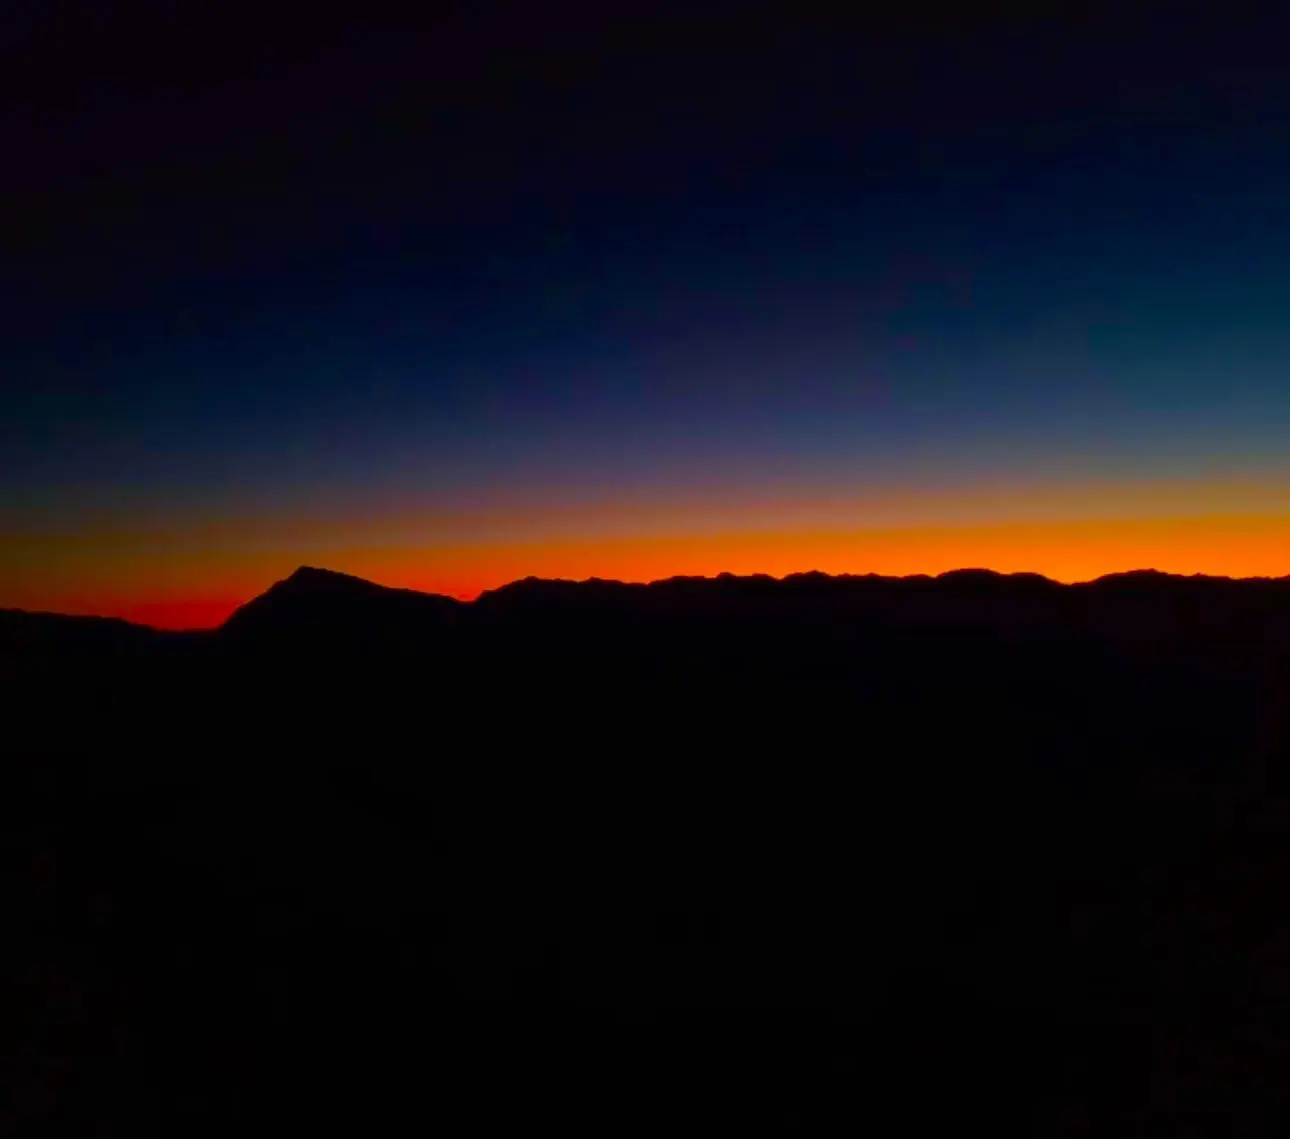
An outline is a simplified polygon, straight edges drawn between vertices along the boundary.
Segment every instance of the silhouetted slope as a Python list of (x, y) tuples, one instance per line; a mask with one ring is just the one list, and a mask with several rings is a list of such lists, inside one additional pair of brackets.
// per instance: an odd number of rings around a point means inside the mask
[(300, 639), (310, 642), (336, 639), (394, 645), (414, 636), (432, 634), (443, 622), (449, 621), (462, 604), (452, 598), (406, 590), (384, 588), (354, 576), (303, 566), (264, 593), (236, 610), (221, 627), (222, 634), (229, 638)]
[(0, 650), (15, 653), (31, 650), (57, 652), (85, 650), (90, 651), (107, 647), (132, 646), (155, 639), (158, 635), (154, 629), (113, 618), (69, 616), (60, 614), (0, 608)]
[[(921, 1129), (976, 1113), (1029, 1134), (1139, 1134), (1142, 1111), (1181, 1122), (1218, 1102), (1227, 1132), (1281, 1118), (1290, 991), (1282, 961), (1290, 735), (1290, 583), (1126, 574), (1079, 586), (977, 570), (931, 577), (680, 578), (644, 585), (523, 580), (465, 603), (302, 568), (208, 634), (167, 635), (125, 626), (0, 613), (0, 653), (13, 679), (4, 776), (14, 938), (9, 979), (18, 999), (12, 1048), (48, 1059), (68, 1111), (63, 1130), (133, 1133), (152, 1115), (173, 1129), (226, 1132), (273, 1108), (290, 1120), (370, 1122), (381, 1105), (452, 1129), (457, 1118), (511, 1127), (542, 1111), (573, 1113), (590, 1132), (630, 1111), (655, 1130), (681, 1118), (756, 1128), (797, 1111), (808, 1130), (855, 1129), (887, 1107)], [(68, 988), (79, 992), (84, 1023), (57, 1011)], [(1204, 1066), (1218, 1052), (1231, 1064), (1227, 1076)]]

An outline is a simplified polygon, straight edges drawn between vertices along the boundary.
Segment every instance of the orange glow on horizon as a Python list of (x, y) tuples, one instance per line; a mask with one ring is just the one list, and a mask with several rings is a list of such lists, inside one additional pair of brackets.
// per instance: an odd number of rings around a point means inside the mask
[(163, 550), (107, 548), (27, 574), (22, 566), (0, 566), (0, 605), (112, 616), (165, 628), (215, 627), (237, 607), (304, 562), (353, 574), (387, 585), (473, 598), (481, 592), (527, 576), (582, 580), (591, 577), (644, 582), (672, 576), (765, 573), (778, 577), (814, 569), (828, 573), (935, 574), (963, 567), (983, 567), (1002, 572), (1031, 571), (1065, 582), (1089, 580), (1111, 572), (1148, 568), (1177, 573), (1245, 577), (1290, 575), (1290, 514), (1260, 515), (1223, 514), (1192, 518), (893, 527), (841, 530), (793, 530), (656, 537), (445, 544), (349, 543), (315, 537), (285, 556), (279, 550), (206, 548), (199, 544)]

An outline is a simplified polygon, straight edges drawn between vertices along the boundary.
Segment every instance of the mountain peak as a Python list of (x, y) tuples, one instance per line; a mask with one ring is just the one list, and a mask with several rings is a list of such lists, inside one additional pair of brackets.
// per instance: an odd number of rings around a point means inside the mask
[(344, 629), (348, 635), (373, 629), (384, 637), (408, 620), (431, 614), (438, 617), (462, 604), (451, 598), (411, 590), (385, 587), (358, 576), (302, 564), (291, 574), (234, 612), (222, 628), (238, 633), (292, 630), (297, 636), (302, 633), (333, 634)]
[(306, 565), (301, 565), (286, 578), (279, 582), (274, 586), (317, 587), (359, 586), (373, 589), (383, 588), (361, 577), (323, 568)]

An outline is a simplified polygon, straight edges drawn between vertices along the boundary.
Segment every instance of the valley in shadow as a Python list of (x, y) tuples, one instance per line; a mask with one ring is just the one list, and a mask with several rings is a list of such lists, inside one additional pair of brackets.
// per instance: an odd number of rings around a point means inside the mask
[(211, 1135), (250, 1125), (441, 1126), (453, 1134), (547, 1124), (578, 1133), (648, 1133), (681, 1126), (901, 1134), (977, 1122), (1030, 1135), (1271, 1134), (1286, 1124), (1290, 982), (1286, 760), (1290, 734), (1290, 582), (1127, 573), (1076, 586), (970, 569), (933, 578), (827, 577), (676, 579), (644, 585), (523, 580), (465, 603), (303, 567), (209, 632), (172, 634), (113, 621), (0, 611), (0, 684), (5, 705), (6, 1057), (20, 1132), (128, 1135), (150, 1126)]

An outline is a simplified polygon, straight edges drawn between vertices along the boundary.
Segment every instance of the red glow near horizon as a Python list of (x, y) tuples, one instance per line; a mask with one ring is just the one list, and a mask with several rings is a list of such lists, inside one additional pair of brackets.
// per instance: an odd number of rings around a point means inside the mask
[(169, 630), (193, 630), (219, 627), (246, 599), (223, 598), (219, 599), (180, 599), (165, 601), (124, 602), (113, 606), (113, 612), (98, 615), (119, 617), (131, 622)]
[[(164, 629), (197, 629), (217, 626), (241, 605), (304, 563), (349, 573), (381, 584), (472, 599), (482, 592), (528, 576), (581, 580), (593, 577), (641, 582), (674, 576), (765, 573), (775, 577), (813, 570), (831, 573), (903, 575), (979, 567), (1004, 572), (1036, 572), (1062, 582), (1082, 581), (1132, 569), (1234, 577), (1278, 577), (1290, 573), (1290, 516), (1217, 515), (1204, 518), (1010, 525), (948, 526), (841, 532), (790, 532), (588, 541), (553, 541), (444, 547), (356, 547), (331, 544), (302, 549), (295, 560), (269, 554), (189, 551), (169, 559), (106, 551), (97, 562), (78, 563), (58, 590), (47, 575), (18, 595), (17, 607), (118, 617)], [(96, 594), (84, 578), (112, 587)]]

